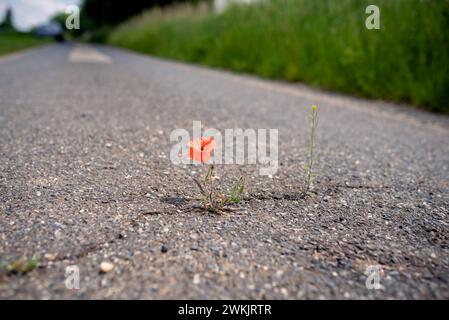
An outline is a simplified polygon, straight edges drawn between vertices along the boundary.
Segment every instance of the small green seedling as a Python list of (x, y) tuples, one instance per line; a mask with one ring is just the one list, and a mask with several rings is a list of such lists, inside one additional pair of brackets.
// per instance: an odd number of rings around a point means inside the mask
[(241, 176), (231, 189), (229, 197), (228, 196), (229, 202), (237, 204), (238, 203), (242, 200), (245, 189), (245, 178), (242, 176)]
[(25, 274), (32, 271), (37, 268), (39, 264), (37, 260), (33, 259), (27, 261), (19, 260), (15, 261), (11, 263), (7, 266), (6, 267), (7, 272), (13, 274)]

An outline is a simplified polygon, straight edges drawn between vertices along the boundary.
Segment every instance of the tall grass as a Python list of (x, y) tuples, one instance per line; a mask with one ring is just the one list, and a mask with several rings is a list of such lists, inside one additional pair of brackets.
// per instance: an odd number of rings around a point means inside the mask
[[(260, 75), (265, 77), (304, 82), (318, 87), (375, 98), (380, 98), (412, 103), (432, 110), (449, 112), (449, 0), (266, 0), (254, 5), (234, 6), (220, 15), (207, 10), (184, 6), (163, 10), (158, 9), (147, 12), (121, 25), (113, 31), (108, 39), (109, 44), (120, 46), (155, 55)], [(381, 30), (367, 30), (365, 26), (365, 8), (370, 4), (379, 5), (381, 12)]]

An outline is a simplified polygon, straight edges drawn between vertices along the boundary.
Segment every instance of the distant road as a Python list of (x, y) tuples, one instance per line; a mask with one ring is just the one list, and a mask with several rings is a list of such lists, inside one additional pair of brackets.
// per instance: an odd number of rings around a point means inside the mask
[[(159, 298), (265, 298), (269, 299), (336, 298), (360, 299), (413, 298), (449, 298), (449, 118), (383, 102), (370, 101), (313, 90), (305, 86), (276, 82), (163, 60), (104, 46), (67, 44), (51, 45), (0, 59), (0, 265), (6, 266), (17, 260), (27, 261), (34, 257), (40, 267), (23, 275), (0, 270), (0, 298)], [(201, 120), (206, 126), (223, 130), (227, 128), (279, 128), (279, 171), (273, 178), (259, 176), (254, 165), (218, 167), (221, 186), (227, 186), (241, 174), (246, 174), (249, 190), (245, 201), (223, 215), (204, 214), (198, 210), (195, 187), (191, 180), (202, 168), (175, 166), (170, 161), (170, 132), (178, 127), (192, 131), (192, 120)], [(307, 110), (313, 103), (319, 107), (317, 175), (311, 197), (295, 200), (303, 182), (308, 130)], [(80, 290), (68, 290), (65, 284), (66, 266), (79, 266)], [(368, 266), (380, 266), (380, 291), (366, 288)], [(106, 273), (99, 272), (102, 261), (112, 263), (114, 269)]]

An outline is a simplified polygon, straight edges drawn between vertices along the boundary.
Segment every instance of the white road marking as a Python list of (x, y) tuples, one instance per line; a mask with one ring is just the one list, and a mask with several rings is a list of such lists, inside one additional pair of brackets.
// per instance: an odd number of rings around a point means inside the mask
[(100, 63), (107, 64), (112, 63), (112, 59), (108, 56), (100, 52), (90, 45), (84, 44), (76, 44), (70, 52), (68, 56), (68, 61), (74, 63)]

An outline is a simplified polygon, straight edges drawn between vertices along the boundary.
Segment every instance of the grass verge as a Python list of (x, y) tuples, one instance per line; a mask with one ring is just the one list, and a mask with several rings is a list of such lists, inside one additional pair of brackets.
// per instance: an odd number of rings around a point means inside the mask
[[(410, 103), (434, 111), (449, 112), (449, 27), (449, 1), (445, 0), (368, 0), (270, 0), (256, 4), (231, 7), (221, 15), (202, 8), (180, 6), (165, 10), (157, 9), (146, 12), (118, 26), (108, 37), (108, 43), (142, 52), (164, 57), (260, 75), (264, 77), (302, 82), (318, 87), (362, 96)], [(370, 4), (378, 5), (381, 12), (381, 30), (369, 30), (365, 28), (365, 8)]]
[(13, 33), (0, 33), (0, 56), (3, 55), (22, 50), (28, 48), (40, 45), (50, 42), (52, 40), (38, 38), (30, 34), (26, 33), (21, 33), (15, 32)]

